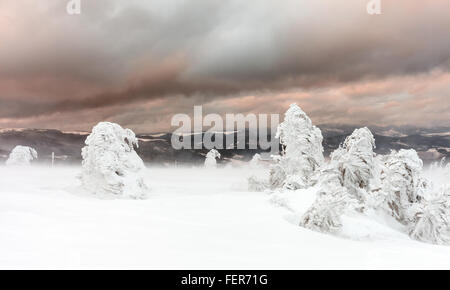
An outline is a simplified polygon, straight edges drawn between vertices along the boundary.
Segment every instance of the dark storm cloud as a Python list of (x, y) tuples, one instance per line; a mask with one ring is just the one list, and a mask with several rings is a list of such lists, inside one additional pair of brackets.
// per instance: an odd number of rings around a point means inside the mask
[[(54, 114), (107, 108), (115, 106), (164, 99), (191, 104), (193, 100), (202, 103), (244, 95), (273, 94), (274, 98), (282, 92), (294, 89), (314, 91), (323, 88), (330, 88), (405, 76), (423, 75), (437, 70), (445, 74), (450, 67), (450, 2), (444, 0), (428, 1), (410, 0), (382, 1), (383, 15), (369, 16), (366, 11), (367, 0), (331, 1), (294, 0), (284, 1), (218, 1), (212, 0), (128, 1), (110, 0), (82, 1), (82, 15), (68, 16), (65, 11), (66, 1), (57, 0), (37, 1), (0, 1), (0, 103), (0, 119), (17, 120)], [(366, 91), (357, 97), (383, 96), (375, 92)], [(394, 93), (403, 93), (406, 88), (399, 87)], [(334, 114), (346, 114), (340, 107)], [(310, 99), (319, 98), (316, 94), (310, 93)]]

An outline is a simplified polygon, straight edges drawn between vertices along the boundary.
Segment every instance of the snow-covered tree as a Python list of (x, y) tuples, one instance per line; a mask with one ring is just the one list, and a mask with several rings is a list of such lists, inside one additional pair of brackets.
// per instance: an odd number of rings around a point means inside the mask
[(32, 148), (27, 146), (21, 146), (19, 145), (14, 148), (11, 152), (8, 159), (7, 158), (6, 165), (9, 166), (23, 166), (30, 165), (31, 161), (38, 158), (38, 155), (35, 149)]
[(260, 192), (264, 191), (269, 187), (266, 181), (257, 177), (253, 175), (248, 178), (248, 190), (251, 191), (256, 192)]
[(278, 155), (274, 156), (272, 156), (272, 162), (274, 162), (275, 163), (270, 166), (270, 172), (269, 183), (268, 181), (269, 188), (273, 190), (278, 188), (282, 188), (285, 183), (287, 176), (287, 174), (283, 166), (282, 157)]
[(260, 154), (255, 154), (250, 162), (249, 161), (250, 177), (246, 180), (248, 180), (248, 187), (249, 191), (260, 192), (265, 190), (269, 187), (268, 184), (267, 180), (265, 180), (254, 175), (253, 174), (253, 170), (255, 170), (261, 167), (261, 164), (262, 158)]
[(205, 160), (204, 166), (207, 168), (214, 168), (217, 166), (217, 162), (216, 159), (219, 158), (220, 160), (221, 156), (220, 153), (215, 149), (211, 149), (207, 154)]
[(280, 142), (283, 148), (280, 158), (275, 166), (271, 168), (270, 186), (274, 188), (282, 186), (293, 189), (301, 188), (309, 186), (311, 182), (311, 177), (314, 173), (324, 162), (322, 141), (323, 139), (320, 129), (313, 125), (310, 119), (297, 104), (292, 104), (285, 114), (285, 119), (279, 126), (275, 137), (280, 138)]
[(143, 161), (134, 150), (134, 146), (138, 147), (138, 141), (134, 133), (129, 129), (123, 129), (120, 125), (107, 122), (101, 122), (93, 128), (92, 132), (87, 138), (85, 142), (86, 146), (82, 150), (82, 172), (80, 177), (83, 185), (88, 191), (99, 194), (103, 194), (121, 197), (126, 197), (138, 199), (145, 198), (148, 188), (144, 181), (143, 175), (145, 167)]
[(430, 166), (430, 170), (434, 170), (443, 169), (445, 168), (446, 158), (447, 157), (443, 157), (440, 161), (436, 161), (431, 163)]
[(421, 241), (436, 244), (449, 244), (450, 240), (450, 209), (448, 205), (448, 198), (443, 195), (430, 201), (424, 199), (423, 201), (412, 205), (409, 210), (413, 212), (412, 220), (409, 226), (409, 233), (412, 238)]
[(300, 226), (316, 231), (334, 233), (338, 232), (342, 226), (341, 216), (348, 210), (352, 209), (354, 201), (352, 199), (351, 195), (348, 194), (347, 189), (342, 186), (340, 175), (340, 172), (331, 168), (327, 168), (321, 175), (322, 177), (317, 186), (318, 189), (316, 201), (314, 203), (303, 216), (300, 223)]
[(341, 176), (342, 185), (347, 189), (350, 194), (354, 195), (360, 202), (364, 202), (367, 198), (369, 186), (369, 180), (373, 177), (374, 165), (374, 155), (375, 141), (371, 131), (367, 128), (362, 128), (354, 131), (350, 136), (346, 138), (343, 144), (331, 154), (331, 165), (340, 172)]
[(249, 161), (250, 168), (255, 169), (259, 167), (261, 162), (262, 158), (260, 154), (255, 154), (252, 158), (250, 162)]
[(389, 155), (383, 158), (384, 163), (380, 174), (381, 186), (381, 191), (385, 193), (386, 199), (386, 210), (390, 211), (392, 216), (402, 223), (407, 225), (412, 217), (408, 213), (411, 206), (422, 201), (428, 183), (422, 177), (423, 162), (418, 156), (416, 151), (412, 149), (406, 150), (401, 149), (399, 152), (394, 151)]
[[(268, 189), (278, 192), (308, 188), (316, 192), (316, 201), (303, 215), (299, 224), (303, 227), (322, 232), (338, 232), (342, 226), (342, 216), (346, 213), (357, 212), (361, 214), (376, 214), (382, 212), (387, 213), (403, 225), (412, 238), (427, 242), (439, 244), (450, 244), (450, 186), (445, 187), (436, 194), (433, 186), (423, 176), (423, 163), (415, 150), (401, 150), (385, 156), (374, 154), (375, 138), (368, 128), (356, 129), (331, 156), (331, 160), (326, 163), (323, 158), (322, 137), (320, 130), (312, 125), (311, 121), (297, 105), (293, 104), (286, 113), (284, 122), (279, 126), (277, 133), (283, 148), (280, 156), (274, 157), (274, 163), (271, 167), (269, 181), (262, 181), (253, 176), (249, 178), (249, 190), (262, 191)], [(445, 158), (431, 167), (444, 170)], [(446, 166), (450, 173), (450, 165)]]

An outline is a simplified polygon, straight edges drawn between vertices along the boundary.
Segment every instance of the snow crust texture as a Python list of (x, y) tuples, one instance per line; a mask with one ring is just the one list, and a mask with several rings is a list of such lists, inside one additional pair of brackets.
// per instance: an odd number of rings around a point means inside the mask
[(35, 149), (25, 146), (16, 146), (11, 152), (8, 159), (7, 158), (6, 165), (9, 166), (25, 166), (30, 165), (33, 160), (38, 158), (38, 155)]
[(145, 183), (142, 174), (145, 167), (143, 161), (134, 150), (134, 146), (138, 147), (138, 141), (134, 133), (129, 129), (123, 129), (120, 125), (107, 122), (101, 122), (93, 128), (92, 132), (87, 138), (85, 142), (86, 146), (82, 150), (82, 171), (80, 178), (85, 189), (91, 192), (102, 195), (138, 199), (145, 198), (149, 188)]

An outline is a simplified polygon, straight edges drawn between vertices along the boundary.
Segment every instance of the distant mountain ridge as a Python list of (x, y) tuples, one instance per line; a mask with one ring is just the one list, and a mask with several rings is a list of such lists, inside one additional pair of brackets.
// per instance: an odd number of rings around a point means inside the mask
[[(50, 162), (52, 152), (55, 153), (57, 163), (70, 164), (78, 164), (81, 160), (81, 149), (89, 132), (63, 131), (48, 129), (0, 129), (0, 162), (4, 161), (15, 146), (20, 145), (31, 146), (39, 152), (39, 162)], [(369, 127), (374, 134), (377, 146), (375, 152), (383, 154), (387, 154), (392, 150), (407, 149), (412, 148), (418, 151), (422, 159), (427, 163), (438, 160), (444, 157), (450, 157), (450, 127), (418, 128), (405, 126), (401, 127), (374, 127)], [(148, 163), (171, 165), (172, 164), (201, 164), (208, 150), (174, 150), (171, 145), (172, 133), (161, 132), (159, 133), (137, 134), (139, 142), (138, 154)], [(345, 137), (352, 133), (356, 126), (342, 125), (320, 125), (324, 139), (323, 145), (326, 157), (341, 144)], [(253, 155), (262, 151), (260, 150), (248, 150), (230, 149), (226, 150), (220, 150), (223, 157), (222, 163), (232, 160), (237, 162), (250, 160)]]

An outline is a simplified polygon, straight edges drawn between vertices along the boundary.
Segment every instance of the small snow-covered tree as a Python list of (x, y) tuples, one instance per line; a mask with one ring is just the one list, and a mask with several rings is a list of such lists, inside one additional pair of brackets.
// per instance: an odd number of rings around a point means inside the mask
[(350, 136), (346, 138), (343, 144), (331, 154), (331, 164), (340, 172), (342, 184), (348, 191), (348, 192), (356, 197), (360, 202), (364, 202), (367, 198), (370, 181), (373, 176), (374, 166), (374, 155), (375, 141), (371, 131), (367, 128), (362, 128), (354, 131)]
[(421, 203), (428, 183), (422, 177), (423, 162), (418, 156), (416, 151), (412, 149), (408, 150), (403, 149), (398, 152), (394, 151), (389, 155), (383, 158), (384, 163), (380, 174), (381, 186), (381, 190), (386, 194), (386, 205), (385, 209), (400, 222), (407, 225), (412, 217), (408, 213), (410, 207), (414, 204)]
[(351, 187), (350, 189), (345, 186), (344, 179), (344, 175), (341, 167), (336, 166), (338, 163), (331, 162), (320, 169), (314, 177), (317, 181), (315, 185), (317, 189), (317, 196), (315, 202), (303, 216), (300, 225), (304, 227), (317, 231), (335, 233), (341, 229), (342, 225), (341, 217), (344, 213), (357, 210), (361, 211), (361, 204), (355, 195), (350, 193)]
[(343, 187), (340, 176), (340, 172), (335, 169), (327, 168), (322, 172), (320, 181), (317, 185), (318, 189), (316, 201), (314, 203), (303, 216), (300, 222), (300, 226), (316, 231), (322, 232), (335, 233), (339, 231), (342, 226), (341, 216), (348, 210), (351, 209), (354, 202), (348, 193), (346, 188)]
[(23, 166), (30, 165), (31, 161), (38, 158), (38, 155), (35, 149), (32, 148), (27, 146), (21, 146), (19, 145), (14, 148), (11, 152), (8, 159), (7, 158), (6, 165), (9, 166)]
[(268, 187), (268, 185), (266, 181), (257, 177), (253, 175), (248, 178), (248, 190), (250, 191), (257, 192), (261, 192), (267, 189)]
[(134, 150), (134, 146), (138, 147), (138, 141), (134, 133), (129, 129), (124, 129), (118, 124), (106, 122), (101, 122), (93, 128), (92, 132), (87, 138), (85, 142), (86, 146), (82, 150), (82, 172), (80, 177), (83, 185), (87, 190), (94, 193), (133, 198), (138, 199), (145, 198), (148, 188), (144, 181), (143, 175), (145, 167), (143, 161)]
[(409, 233), (412, 238), (421, 241), (436, 244), (449, 244), (450, 240), (450, 209), (448, 205), (448, 200), (446, 196), (443, 195), (430, 201), (424, 199), (422, 202), (414, 204), (409, 209), (412, 213), (411, 223), (409, 225)]
[(282, 161), (282, 157), (278, 155), (275, 156), (272, 156), (272, 162), (274, 162), (275, 163), (270, 166), (270, 175), (268, 184), (271, 190), (272, 189), (273, 190), (278, 188), (282, 188), (285, 183), (287, 176), (287, 174), (284, 169)]
[(285, 114), (285, 119), (279, 126), (275, 137), (280, 138), (280, 142), (283, 148), (281, 155), (276, 165), (271, 168), (270, 184), (272, 188), (283, 186), (287, 188), (295, 189), (309, 186), (311, 182), (311, 176), (324, 162), (322, 141), (323, 139), (320, 129), (313, 125), (311, 120), (301, 108), (296, 104), (292, 104)]
[(250, 172), (251, 174), (249, 178), (247, 179), (248, 181), (248, 187), (249, 191), (260, 192), (265, 190), (269, 187), (268, 184), (267, 180), (265, 180), (254, 175), (253, 174), (253, 170), (257, 169), (261, 167), (261, 164), (262, 158), (260, 154), (255, 154), (252, 159), (249, 163)]
[(219, 152), (215, 149), (211, 149), (207, 154), (205, 160), (204, 166), (207, 168), (214, 168), (218, 165), (217, 164), (216, 158), (221, 158), (221, 156)]
[(250, 162), (249, 161), (250, 168), (255, 169), (259, 167), (262, 160), (262, 158), (260, 154), (255, 154), (252, 158)]
[(316, 185), (318, 189), (317, 198), (315, 202), (303, 217), (300, 225), (307, 228), (323, 232), (336, 232), (342, 227), (341, 217), (347, 210), (356, 209), (360, 209), (367, 197), (367, 191), (372, 174), (375, 142), (372, 133), (366, 128), (354, 130), (353, 134), (346, 138), (343, 144), (331, 154), (331, 161), (328, 165), (323, 167), (314, 177), (317, 181)]

